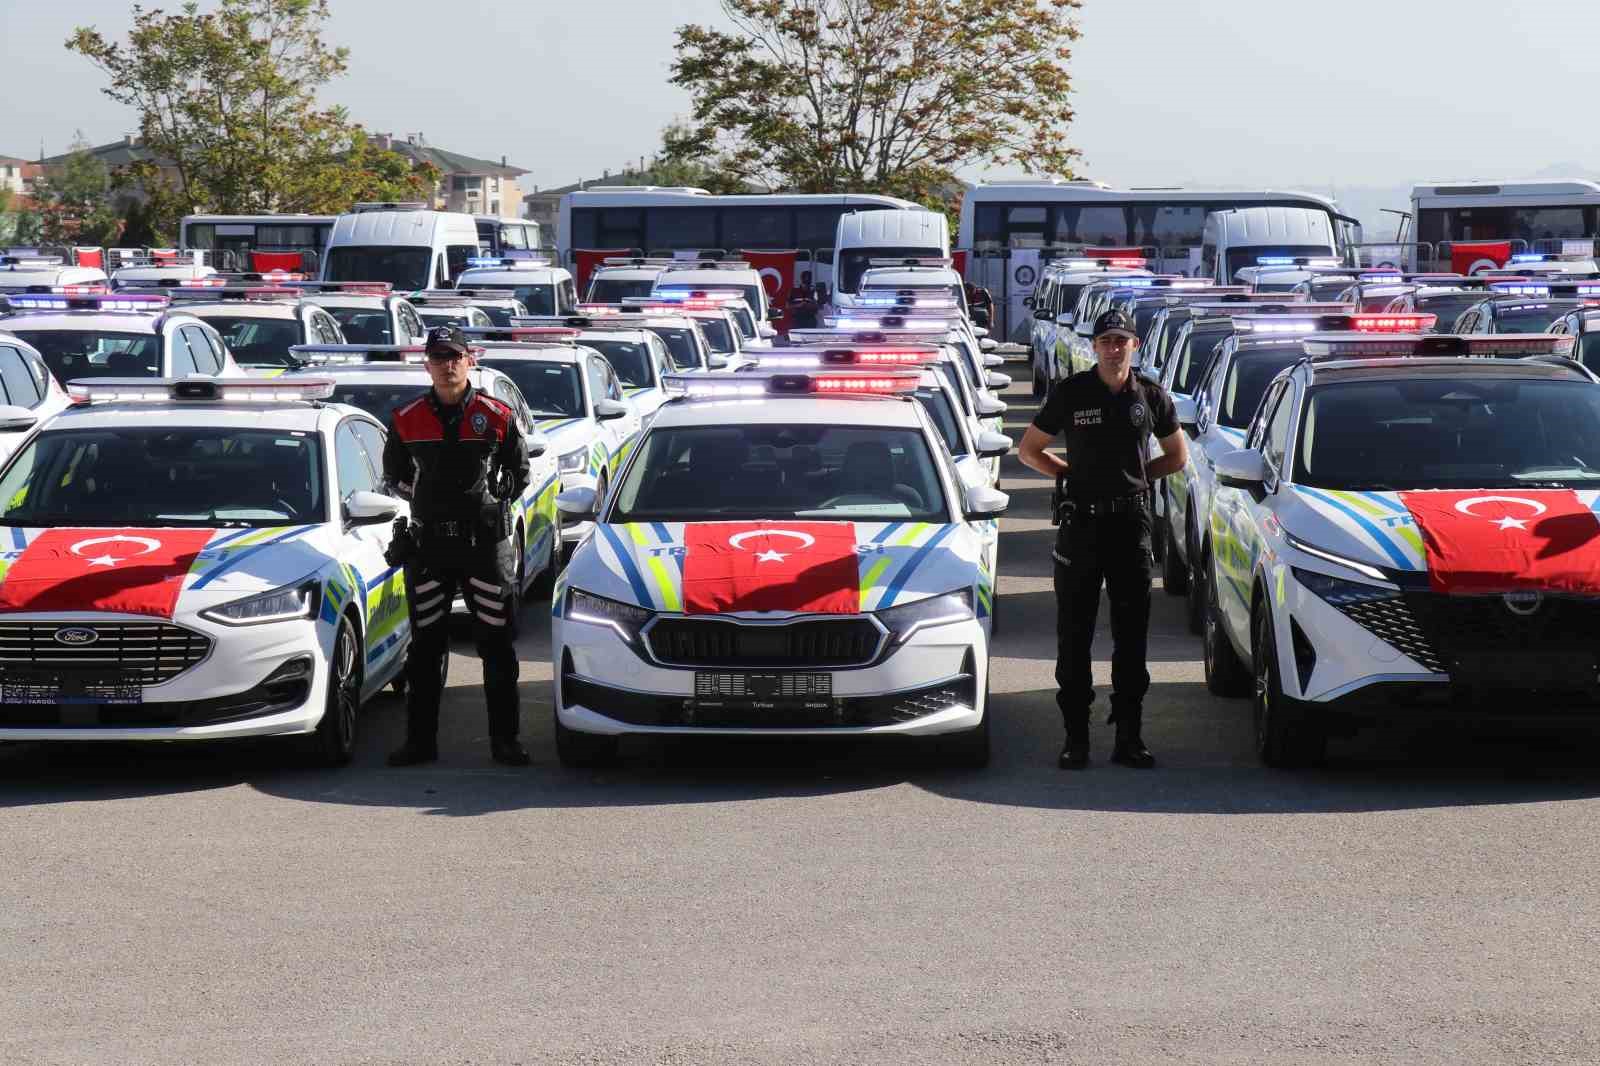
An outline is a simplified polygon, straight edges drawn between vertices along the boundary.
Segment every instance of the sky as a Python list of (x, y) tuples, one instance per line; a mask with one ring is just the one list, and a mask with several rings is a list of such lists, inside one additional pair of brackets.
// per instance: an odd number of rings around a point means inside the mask
[[(1072, 68), (1076, 117), (1069, 138), (1083, 152), (1082, 174), (1116, 185), (1265, 186), (1372, 196), (1428, 180), (1594, 173), (1592, 43), (1600, 37), (1600, 5), (1559, 0), (1342, 0), (1312, 4), (1301, 0), (1084, 0)], [(615, 171), (655, 150), (662, 127), (688, 113), (688, 97), (667, 82), (676, 25), (721, 20), (718, 0), (452, 1), (429, 5), (422, 21), (395, 16), (414, 7), (389, 0), (333, 0), (327, 39), (351, 48), (350, 72), (324, 91), (372, 132), (421, 133), (435, 146), (528, 168), (523, 187), (561, 185)], [(61, 44), (77, 24), (119, 34), (129, 25), (130, 0), (82, 0), (60, 5), (0, 0), (0, 64), (7, 81), (33, 90), (8, 93), (0, 130), (0, 153), (27, 157), (64, 151), (78, 128), (95, 144), (137, 129), (135, 116), (99, 93), (104, 76)], [(177, 8), (178, 0), (146, 0), (147, 6)]]

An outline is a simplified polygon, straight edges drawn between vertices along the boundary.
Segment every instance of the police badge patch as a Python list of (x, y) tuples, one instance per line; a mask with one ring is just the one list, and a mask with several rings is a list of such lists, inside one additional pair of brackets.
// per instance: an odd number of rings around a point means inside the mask
[(1146, 406), (1141, 402), (1135, 402), (1130, 409), (1130, 419), (1133, 425), (1138, 426), (1144, 426), (1146, 418)]
[(481, 412), (475, 412), (471, 419), (471, 424), (475, 433), (481, 435), (485, 430), (487, 426), (487, 418), (485, 414)]

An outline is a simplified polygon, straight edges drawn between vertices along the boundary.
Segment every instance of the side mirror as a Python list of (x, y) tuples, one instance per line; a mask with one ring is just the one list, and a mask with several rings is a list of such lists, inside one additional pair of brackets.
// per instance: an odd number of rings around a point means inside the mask
[(987, 486), (974, 486), (965, 489), (963, 513), (966, 520), (973, 521), (999, 518), (1009, 506), (1009, 495)]
[(991, 417), (1000, 415), (1008, 410), (1008, 406), (1005, 402), (998, 400), (987, 394), (980, 394), (975, 399), (975, 411), (981, 417)]
[(1053, 317), (1048, 308), (1040, 308), (1033, 311), (1033, 316), (1036, 320), (1045, 321), (1050, 321)]
[(992, 390), (1002, 390), (1008, 387), (1012, 384), (1012, 379), (1007, 375), (991, 371), (986, 373), (985, 378), (987, 387)]
[(772, 322), (777, 322), (783, 318), (785, 312), (781, 309), (774, 307), (768, 309), (767, 316), (767, 321)]
[[(994, 352), (998, 350), (999, 346), (998, 342), (987, 338), (980, 338), (979, 343), (980, 351), (986, 354)], [(986, 362), (986, 365), (1001, 365), (1005, 361), (995, 356), (995, 361), (991, 363)]]
[(1056, 316), (1055, 320), (1058, 325), (1064, 327), (1071, 327), (1074, 323), (1074, 318), (1072, 312), (1063, 312)]
[(978, 434), (974, 443), (979, 457), (984, 459), (1000, 457), (1009, 453), (1013, 443), (1009, 437), (1004, 434), (986, 431)]
[(526, 435), (526, 446), (530, 458), (537, 458), (543, 455), (548, 451), (549, 445), (548, 439), (544, 434), (537, 431), (533, 431)]
[(1270, 471), (1267, 462), (1259, 450), (1252, 448), (1233, 451), (1218, 457), (1214, 468), (1220, 485), (1249, 490), (1262, 489)]
[(29, 430), (38, 423), (38, 415), (33, 411), (24, 407), (9, 405), (0, 405), (0, 433), (17, 433)]
[(712, 354), (708, 356), (708, 367), (713, 370), (717, 370), (726, 369), (730, 363), (729, 359), (725, 356), (718, 354)]
[(984, 325), (975, 325), (973, 328), (973, 333), (981, 340), (989, 336), (989, 331)]
[(622, 402), (610, 399), (600, 399), (594, 405), (595, 418), (599, 421), (606, 421), (625, 417), (630, 411), (628, 405)]
[(1191, 397), (1179, 397), (1174, 400), (1175, 413), (1181, 429), (1193, 436), (1197, 427), (1198, 414), (1195, 402)]
[(598, 501), (596, 489), (588, 487), (575, 487), (558, 493), (556, 500), (557, 509), (565, 517), (580, 521), (592, 520), (596, 517)]
[(1022, 301), (1024, 306), (1032, 309), (1035, 305), (1035, 299), (1033, 295), (1029, 295), (1024, 297)]
[(372, 525), (392, 522), (400, 513), (403, 503), (397, 498), (372, 491), (358, 490), (349, 494), (344, 501), (343, 510), (346, 522), (352, 525)]

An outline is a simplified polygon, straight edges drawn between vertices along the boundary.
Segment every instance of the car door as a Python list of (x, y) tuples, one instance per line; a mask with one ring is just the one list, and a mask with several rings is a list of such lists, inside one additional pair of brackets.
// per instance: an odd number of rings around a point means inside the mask
[(1296, 405), (1296, 392), (1292, 380), (1280, 380), (1271, 387), (1260, 408), (1257, 424), (1245, 440), (1259, 449), (1270, 470), (1261, 502), (1241, 489), (1216, 494), (1213, 504), (1213, 525), (1227, 542), (1225, 550), (1215, 551), (1218, 599), (1223, 621), (1237, 648), (1250, 649), (1250, 612), (1254, 562), (1259, 556), (1263, 538), (1255, 518), (1268, 498), (1275, 495), (1286, 473), (1286, 460), (1291, 448), (1290, 439)]
[(626, 404), (619, 382), (609, 364), (602, 357), (590, 356), (584, 361), (591, 395), (597, 402), (602, 399), (613, 400), (626, 405), (629, 411), (623, 417), (597, 422), (597, 442), (600, 454), (600, 466), (609, 474), (614, 472), (624, 450), (631, 442), (638, 429), (640, 420), (636, 411), (631, 404)]
[(384, 492), (380, 465), (385, 431), (366, 416), (351, 415), (339, 424), (334, 435), (335, 466), (338, 497), (341, 502), (341, 531), (337, 560), (352, 569), (363, 585), (354, 593), (360, 597), (366, 665), (365, 694), (373, 693), (398, 671), (410, 635), (403, 573), (383, 558), (392, 538), (392, 522), (354, 524), (346, 518), (345, 506), (356, 491)]

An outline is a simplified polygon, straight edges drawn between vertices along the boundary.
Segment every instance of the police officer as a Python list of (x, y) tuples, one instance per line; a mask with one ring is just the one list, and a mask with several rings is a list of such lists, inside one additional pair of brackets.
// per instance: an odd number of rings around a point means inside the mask
[[(1089, 750), (1089, 709), (1094, 699), (1090, 655), (1102, 583), (1108, 590), (1113, 644), (1111, 706), (1117, 733), (1111, 761), (1136, 768), (1151, 768), (1155, 761), (1142, 740), (1142, 701), (1150, 683), (1146, 660), (1152, 565), (1149, 493), (1153, 482), (1181, 469), (1187, 460), (1186, 440), (1179, 428), (1171, 398), (1158, 384), (1131, 370), (1139, 342), (1129, 315), (1112, 309), (1097, 317), (1092, 335), (1097, 367), (1071, 376), (1054, 387), (1021, 442), (1018, 455), (1027, 466), (1055, 478), (1062, 489), (1054, 571), (1058, 613), (1057, 699), (1067, 736), (1058, 764), (1066, 770), (1086, 767)], [(1065, 434), (1066, 460), (1044, 451), (1058, 434)], [(1161, 457), (1148, 460), (1148, 439), (1153, 435), (1160, 443)]]
[(437, 726), (452, 601), (459, 591), (472, 615), (475, 638), (483, 669), (493, 759), (505, 765), (528, 765), (530, 756), (518, 741), (518, 659), (513, 646), (516, 568), (509, 503), (523, 493), (531, 476), (527, 443), (510, 407), (473, 389), (468, 373), (475, 361), (463, 332), (453, 325), (431, 329), (425, 347), (431, 391), (392, 412), (383, 461), (386, 480), (411, 502), (413, 521), (401, 535), (412, 635), (406, 668), (408, 690), (406, 743), (389, 756), (389, 765), (408, 766), (437, 759)]

